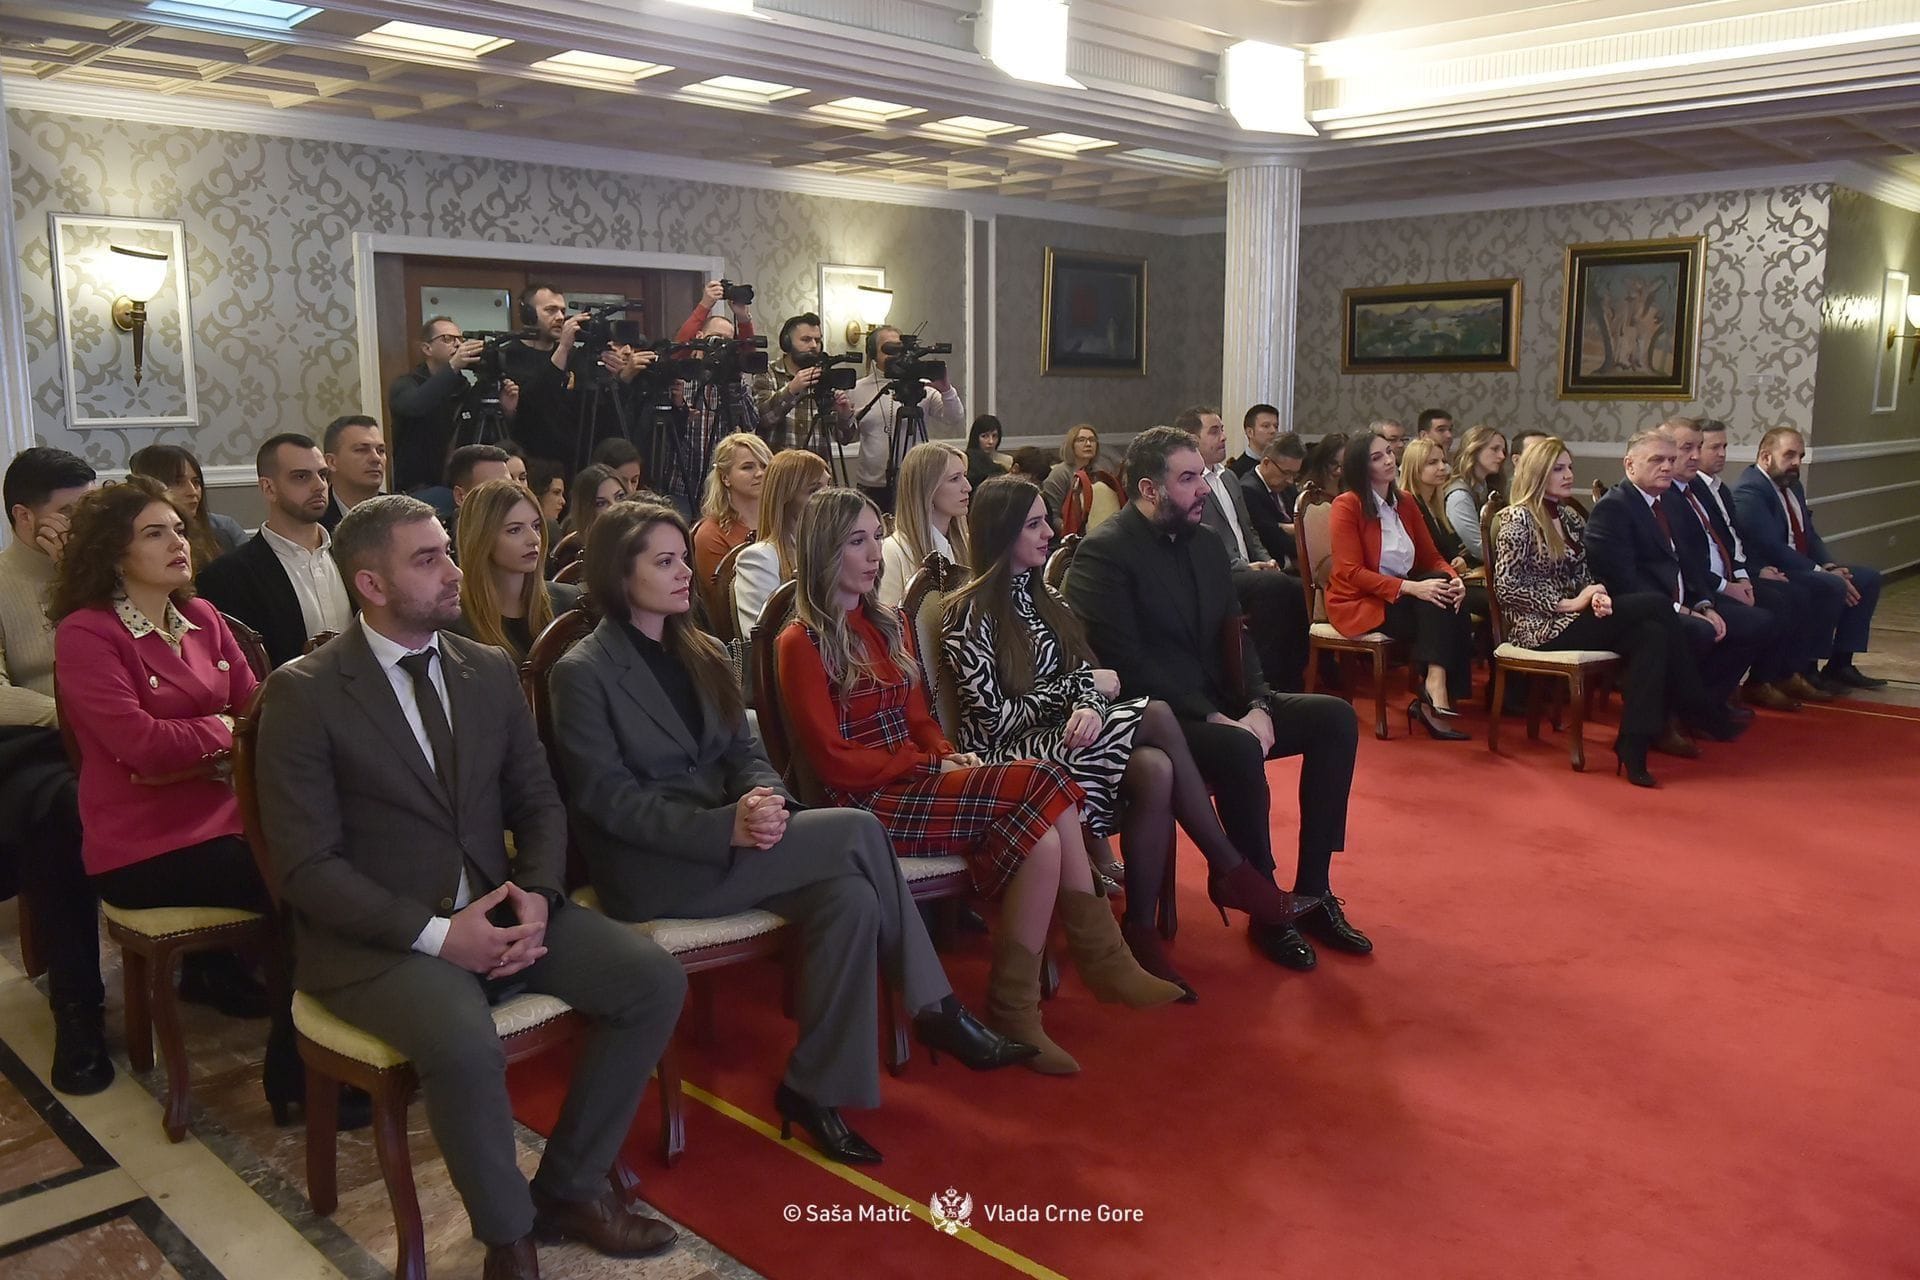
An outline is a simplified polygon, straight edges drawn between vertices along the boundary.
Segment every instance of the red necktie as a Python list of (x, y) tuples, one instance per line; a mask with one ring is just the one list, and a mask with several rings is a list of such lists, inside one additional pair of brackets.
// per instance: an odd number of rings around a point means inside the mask
[(1700, 499), (1691, 486), (1686, 489), (1686, 495), (1707, 534), (1720, 555), (1722, 565), (1727, 575), (1733, 574), (1733, 559), (1727, 547), (1720, 537)]
[[(1677, 549), (1670, 523), (1660, 500), (1656, 498), (1649, 506), (1658, 526), (1668, 542), (1670, 549), (1674, 551), (1677, 559)], [(1681, 577), (1676, 573), (1673, 598), (1676, 603), (1684, 603)]]
[(1792, 537), (1796, 550), (1803, 555), (1809, 554), (1809, 546), (1805, 528), (1799, 517), (1793, 495), (1790, 490), (1782, 488), (1780, 492), (1787, 511)]

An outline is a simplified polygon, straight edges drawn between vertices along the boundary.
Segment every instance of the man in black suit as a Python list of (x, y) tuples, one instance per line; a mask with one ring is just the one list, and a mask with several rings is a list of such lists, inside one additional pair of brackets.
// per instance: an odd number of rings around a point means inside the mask
[(1317, 959), (1301, 930), (1340, 950), (1366, 954), (1373, 944), (1348, 923), (1327, 879), (1331, 855), (1346, 843), (1346, 819), (1358, 734), (1355, 713), (1343, 699), (1272, 692), (1262, 675), (1256, 647), (1240, 636), (1240, 678), (1230, 675), (1225, 627), (1239, 609), (1226, 549), (1217, 533), (1201, 524), (1208, 486), (1198, 440), (1183, 430), (1155, 426), (1129, 444), (1125, 462), (1132, 500), (1082, 542), (1066, 581), (1065, 594), (1105, 665), (1119, 674), (1125, 694), (1165, 700), (1179, 719), (1196, 763), (1214, 795), (1223, 828), (1255, 869), (1271, 876), (1270, 799), (1263, 761), (1286, 756), (1301, 756), (1299, 845), (1293, 893), (1323, 897), (1322, 904), (1292, 926), (1252, 926), (1249, 935), (1267, 956), (1288, 967), (1311, 970)]
[(366, 415), (352, 414), (337, 417), (326, 426), (321, 443), (324, 459), (329, 472), (330, 500), (323, 524), (330, 533), (353, 506), (382, 492), (385, 486), (388, 458), (384, 434), (378, 421)]
[(341, 632), (352, 618), (351, 606), (340, 572), (330, 553), (330, 535), (323, 521), (329, 505), (329, 474), (320, 449), (310, 438), (290, 432), (267, 439), (256, 454), (256, 472), (269, 515), (257, 535), (203, 568), (197, 580), (198, 593), (222, 612), (245, 623), (260, 635), (274, 668), (301, 656), (309, 637), (323, 632)]
[[(1586, 551), (1591, 572), (1615, 598), (1645, 591), (1671, 600), (1700, 658), (1701, 678), (1715, 710), (1689, 726), (1718, 739), (1729, 740), (1743, 727), (1725, 705), (1760, 644), (1752, 627), (1736, 633), (1717, 607), (1714, 588), (1677, 541), (1684, 527), (1677, 518), (1685, 515), (1669, 499), (1678, 452), (1672, 442), (1655, 430), (1636, 434), (1629, 443), (1624, 462), (1627, 477), (1597, 502), (1587, 527)], [(1670, 734), (1666, 746), (1678, 746)]]
[(1246, 411), (1243, 421), (1245, 440), (1244, 450), (1227, 464), (1228, 469), (1236, 479), (1243, 478), (1255, 468), (1267, 448), (1280, 433), (1280, 418), (1278, 409), (1271, 405), (1257, 404)]
[(1298, 691), (1303, 685), (1309, 623), (1306, 593), (1300, 580), (1282, 572), (1253, 527), (1242, 486), (1225, 468), (1227, 447), (1224, 423), (1218, 411), (1198, 406), (1181, 413), (1174, 427), (1196, 437), (1204, 466), (1202, 522), (1218, 534), (1228, 554), (1233, 583), (1268, 680), (1281, 691)]
[(1245, 503), (1256, 534), (1271, 556), (1284, 565), (1292, 564), (1297, 558), (1294, 518), (1298, 500), (1298, 481), (1304, 465), (1305, 448), (1296, 434), (1286, 433), (1278, 436), (1268, 445), (1258, 465), (1241, 477), (1240, 482)]

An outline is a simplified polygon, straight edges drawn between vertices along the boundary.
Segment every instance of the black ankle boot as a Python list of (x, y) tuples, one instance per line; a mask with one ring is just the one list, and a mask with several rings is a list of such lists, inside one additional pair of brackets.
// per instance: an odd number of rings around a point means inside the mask
[(104, 1011), (99, 1005), (69, 1004), (54, 1007), (55, 1045), (50, 1080), (55, 1090), (68, 1095), (83, 1096), (98, 1093), (110, 1085), (114, 1077), (114, 1070), (107, 1048), (104, 1032)]

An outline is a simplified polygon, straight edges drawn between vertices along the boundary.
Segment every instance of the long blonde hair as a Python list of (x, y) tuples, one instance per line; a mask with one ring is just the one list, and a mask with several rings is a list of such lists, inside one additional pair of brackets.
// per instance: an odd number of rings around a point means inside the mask
[(736, 450), (745, 449), (758, 458), (764, 467), (770, 465), (773, 456), (764, 441), (752, 433), (738, 432), (722, 438), (713, 449), (712, 464), (706, 481), (701, 509), (701, 516), (716, 521), (724, 533), (738, 516), (731, 506), (729, 491), (724, 480), (725, 473), (737, 463)]
[(788, 449), (775, 456), (769, 466), (763, 486), (758, 535), (760, 542), (773, 542), (777, 553), (780, 579), (784, 581), (793, 578), (796, 572), (794, 550), (796, 533), (807, 497), (807, 487), (815, 481), (832, 479), (826, 463), (808, 449)]
[(1483, 502), (1492, 488), (1496, 487), (1499, 476), (1481, 477), (1477, 475), (1477, 460), (1480, 453), (1496, 438), (1505, 443), (1505, 436), (1491, 425), (1477, 424), (1467, 431), (1454, 458), (1452, 480), (1446, 488), (1465, 487), (1478, 503)]
[(521, 603), (530, 636), (538, 637), (555, 616), (544, 573), (547, 551), (546, 527), (537, 502), (523, 484), (506, 478), (483, 482), (466, 493), (460, 508), (458, 527), (458, 556), (463, 569), (460, 591), (461, 606), (475, 640), (505, 649), (516, 657), (524, 657), (507, 634), (502, 622), (502, 603), (496, 590), (492, 569), (492, 554), (495, 540), (519, 503), (528, 504), (538, 534), (541, 556), (535, 568), (526, 574)]
[[(1543, 436), (1531, 439), (1514, 465), (1510, 503), (1497, 515), (1496, 528), (1515, 510), (1526, 510), (1539, 528), (1551, 561), (1564, 558), (1567, 548), (1561, 529), (1547, 506), (1545, 492), (1551, 472), (1560, 457), (1570, 452), (1559, 437)], [(1486, 559), (1492, 561), (1492, 548), (1488, 548)]]
[(1417, 437), (1407, 442), (1402, 458), (1399, 474), (1399, 486), (1425, 503), (1429, 510), (1437, 512), (1442, 495), (1449, 485), (1445, 480), (1429, 494), (1418, 478), (1437, 454), (1445, 458), (1444, 452), (1439, 445), (1423, 437)]
[[(931, 503), (934, 492), (943, 481), (949, 468), (957, 461), (964, 473), (967, 455), (947, 443), (927, 441), (914, 446), (904, 455), (899, 472), (897, 500), (895, 504), (896, 532), (907, 550), (910, 564), (918, 566), (933, 549)], [(964, 567), (969, 563), (968, 525), (965, 517), (954, 517), (944, 531), (951, 545), (955, 562)]]
[[(813, 631), (827, 679), (843, 707), (862, 676), (872, 677), (880, 664), (862, 643), (857, 651), (846, 614), (837, 601), (845, 542), (862, 512), (871, 512), (878, 527), (882, 512), (865, 494), (850, 488), (827, 488), (813, 495), (802, 510), (797, 536), (796, 617)], [(907, 652), (899, 611), (880, 604), (875, 590), (869, 590), (858, 605), (881, 635), (887, 649), (886, 656), (910, 685), (916, 678), (917, 664)]]

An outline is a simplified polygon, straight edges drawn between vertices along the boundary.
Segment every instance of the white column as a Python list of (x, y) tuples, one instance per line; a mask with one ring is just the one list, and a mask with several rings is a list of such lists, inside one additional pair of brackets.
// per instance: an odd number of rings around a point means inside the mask
[(1245, 447), (1241, 422), (1247, 408), (1259, 402), (1277, 406), (1283, 430), (1294, 430), (1292, 414), (1302, 178), (1301, 167), (1282, 158), (1263, 157), (1229, 164), (1226, 220), (1225, 337), (1221, 410), (1229, 429), (1231, 457)]
[[(22, 308), (21, 266), (16, 233), (9, 147), (0, 145), (0, 431), (4, 433), (5, 459), (34, 444), (31, 392), (28, 376)], [(7, 134), (4, 89), (0, 87), (0, 144), (4, 144)]]

